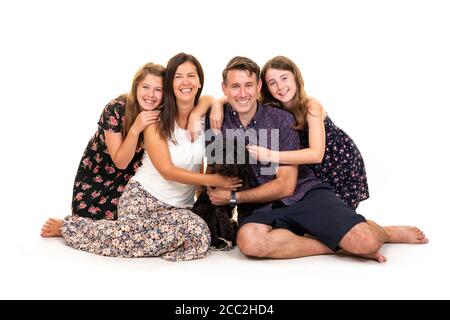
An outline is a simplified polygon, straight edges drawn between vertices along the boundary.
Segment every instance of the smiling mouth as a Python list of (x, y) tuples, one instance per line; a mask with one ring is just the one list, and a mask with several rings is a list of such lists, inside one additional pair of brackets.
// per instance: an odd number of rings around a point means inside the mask
[(151, 105), (155, 104), (156, 101), (152, 100), (143, 99), (145, 103)]
[(192, 88), (187, 88), (179, 90), (183, 93), (188, 93), (192, 92)]
[(280, 92), (277, 94), (280, 96), (284, 96), (290, 91), (288, 90)]

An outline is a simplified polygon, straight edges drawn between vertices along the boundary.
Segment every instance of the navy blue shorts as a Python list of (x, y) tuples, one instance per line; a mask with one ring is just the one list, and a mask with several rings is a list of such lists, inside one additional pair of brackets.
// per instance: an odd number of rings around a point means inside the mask
[(303, 198), (294, 205), (278, 208), (265, 212), (254, 213), (244, 219), (239, 226), (241, 226), (247, 223), (259, 223), (269, 225), (274, 228), (282, 228), (287, 229), (298, 235), (303, 235), (307, 233), (317, 238), (333, 251), (339, 250), (339, 243), (345, 234), (358, 223), (366, 222), (366, 219), (336, 196), (329, 184), (322, 183), (315, 186), (305, 194)]

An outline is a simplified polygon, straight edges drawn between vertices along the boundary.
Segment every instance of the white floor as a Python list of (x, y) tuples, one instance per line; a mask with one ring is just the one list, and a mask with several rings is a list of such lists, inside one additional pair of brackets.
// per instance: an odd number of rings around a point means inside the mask
[(450, 261), (448, 257), (446, 229), (448, 225), (448, 218), (444, 224), (433, 224), (425, 219), (419, 222), (431, 239), (428, 245), (385, 245), (381, 251), (388, 257), (388, 262), (384, 264), (350, 257), (320, 256), (288, 260), (259, 260), (246, 258), (238, 249), (227, 252), (212, 252), (207, 258), (189, 262), (171, 263), (158, 258), (127, 259), (103, 257), (65, 247), (62, 238), (45, 239), (39, 238), (39, 230), (42, 219), (37, 217), (30, 219), (20, 227), (18, 221), (10, 219), (1, 236), (2, 252), (0, 298), (5, 299), (289, 299), (450, 299), (449, 280)]
[[(139, 2), (138, 8), (121, 1), (34, 1), (0, 2), (0, 30), (8, 30), (2, 34), (2, 55), (0, 61), (0, 88), (2, 93), (0, 213), (0, 299), (98, 298), (153, 299), (417, 299), (450, 299), (450, 281), (448, 188), (450, 155), (448, 140), (450, 47), (447, 40), (450, 21), (444, 1), (302, 1), (280, 0), (276, 4), (284, 13), (273, 15), (273, 0), (249, 1), (229, 0), (198, 7), (181, 0)], [(42, 223), (50, 216), (61, 217), (69, 213), (73, 181), (82, 152), (93, 133), (102, 108), (110, 99), (128, 90), (134, 71), (148, 60), (164, 64), (169, 58), (180, 51), (194, 54), (203, 64), (206, 79), (203, 93), (221, 96), (221, 72), (230, 58), (236, 55), (249, 56), (262, 66), (270, 58), (280, 54), (288, 56), (300, 65), (308, 94), (320, 100), (335, 123), (354, 139), (363, 155), (368, 175), (371, 198), (361, 205), (359, 212), (383, 225), (410, 224), (420, 226), (431, 239), (428, 245), (387, 245), (381, 249), (389, 260), (385, 264), (333, 256), (325, 256), (288, 260), (254, 260), (244, 257), (237, 249), (226, 253), (215, 252), (205, 259), (184, 263), (169, 263), (158, 258), (136, 259), (116, 259), (97, 256), (69, 248), (59, 239), (41, 239), (38, 234)], [(261, 20), (262, 28), (252, 18), (236, 20), (236, 8)], [(167, 13), (176, 21), (189, 22), (184, 29), (195, 32), (180, 33), (180, 23), (167, 23)], [(123, 38), (134, 47), (120, 45)], [(149, 19), (149, 12), (161, 13)]]

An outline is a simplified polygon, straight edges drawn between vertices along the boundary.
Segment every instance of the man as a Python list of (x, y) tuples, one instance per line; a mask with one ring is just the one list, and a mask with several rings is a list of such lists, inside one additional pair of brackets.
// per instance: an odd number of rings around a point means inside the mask
[[(336, 196), (329, 185), (321, 183), (307, 166), (281, 165), (271, 174), (266, 172), (267, 166), (257, 163), (251, 165), (257, 182), (255, 187), (244, 191), (235, 192), (209, 188), (208, 194), (212, 202), (217, 205), (244, 203), (268, 203), (240, 222), (240, 227), (237, 237), (237, 245), (245, 255), (256, 257), (277, 258), (293, 258), (323, 254), (330, 254), (342, 249), (346, 252), (375, 260), (379, 262), (385, 262), (386, 258), (378, 252), (380, 248), (385, 242), (410, 243), (425, 243), (429, 241), (418, 228), (406, 226), (381, 227), (358, 214)], [(227, 65), (223, 72), (222, 88), (230, 103), (224, 107), (224, 117), (222, 133), (226, 135), (232, 132), (246, 144), (251, 140), (256, 141), (257, 137), (249, 133), (267, 132), (266, 139), (268, 149), (278, 146), (281, 151), (300, 149), (298, 133), (291, 128), (294, 120), (291, 114), (283, 110), (259, 104), (258, 99), (261, 87), (260, 70), (257, 64), (249, 58), (235, 57)], [(278, 140), (274, 138), (273, 132), (278, 133)], [(306, 233), (314, 237), (304, 237)]]

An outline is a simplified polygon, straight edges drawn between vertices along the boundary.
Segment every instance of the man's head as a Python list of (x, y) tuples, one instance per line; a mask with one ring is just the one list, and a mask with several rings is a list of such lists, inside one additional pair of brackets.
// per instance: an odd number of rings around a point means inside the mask
[(256, 111), (257, 103), (261, 89), (260, 68), (254, 61), (248, 58), (237, 56), (230, 60), (222, 74), (223, 78), (222, 88), (224, 94), (228, 97), (228, 101), (233, 108), (238, 112), (240, 116), (247, 116), (252, 117)]

